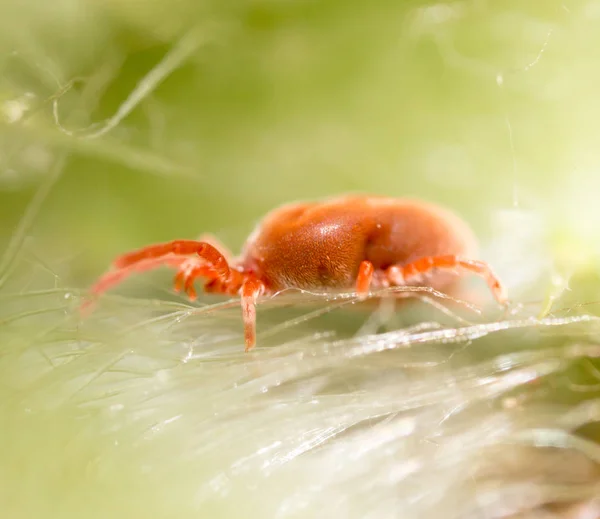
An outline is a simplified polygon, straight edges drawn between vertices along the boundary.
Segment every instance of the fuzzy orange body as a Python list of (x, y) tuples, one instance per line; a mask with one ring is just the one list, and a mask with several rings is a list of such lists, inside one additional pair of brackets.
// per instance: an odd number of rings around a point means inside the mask
[(487, 264), (472, 259), (476, 253), (476, 241), (469, 227), (453, 213), (436, 205), (413, 200), (373, 196), (348, 196), (322, 201), (285, 205), (267, 214), (247, 240), (240, 256), (236, 259), (211, 237), (201, 241), (181, 240), (149, 246), (120, 256), (114, 263), (114, 269), (103, 276), (92, 289), (94, 296), (102, 293), (132, 273), (145, 271), (164, 265), (177, 269), (175, 284), (177, 290), (184, 289), (192, 299), (196, 297), (194, 282), (198, 277), (206, 279), (205, 291), (240, 295), (244, 319), (246, 350), (255, 345), (256, 299), (263, 294), (272, 294), (287, 288), (353, 290), (361, 297), (367, 297), (369, 289), (411, 284), (424, 284), (439, 290), (449, 289), (456, 281), (456, 274), (462, 271), (471, 272), (484, 277), (497, 300), (503, 304), (506, 300), (503, 288)]
[[(266, 216), (246, 243), (240, 261), (245, 270), (255, 272), (270, 290), (275, 291), (291, 287), (303, 289), (354, 288), (361, 262), (370, 261), (376, 272), (381, 272), (393, 265), (404, 265), (423, 257), (451, 255), (473, 258), (476, 254), (476, 241), (469, 227), (453, 213), (434, 205), (418, 201), (371, 196), (367, 197), (347, 197), (321, 202), (287, 205), (273, 211)], [(443, 274), (438, 282), (432, 277), (435, 288), (443, 288), (445, 284), (442, 278), (449, 279), (447, 273)]]

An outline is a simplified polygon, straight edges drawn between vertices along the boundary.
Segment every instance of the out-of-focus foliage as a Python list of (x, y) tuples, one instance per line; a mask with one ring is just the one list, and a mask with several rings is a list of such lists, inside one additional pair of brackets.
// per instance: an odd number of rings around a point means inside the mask
[[(530, 1), (189, 0), (136, 2), (129, 0), (0, 0), (0, 351), (0, 515), (15, 519), (89, 517), (260, 517), (461, 518), (503, 517), (532, 509), (547, 515), (592, 513), (598, 491), (600, 373), (598, 323), (600, 235), (598, 119), (600, 0)], [(96, 315), (83, 323), (77, 314), (78, 294), (119, 252), (155, 241), (194, 237), (210, 231), (237, 251), (259, 217), (279, 203), (352, 191), (420, 197), (447, 204), (465, 217), (481, 237), (483, 253), (506, 282), (516, 304), (511, 315), (460, 316), (429, 306), (399, 314), (389, 335), (353, 337), (366, 313), (334, 311), (335, 301), (312, 301), (324, 315), (308, 320), (306, 307), (278, 308), (275, 301), (259, 307), (259, 351), (251, 356), (241, 354), (239, 308), (195, 309), (169, 294), (169, 278), (149, 275), (129, 284), (142, 299), (107, 297)]]
[[(89, 279), (118, 251), (151, 241), (216, 232), (236, 250), (257, 219), (274, 205), (296, 199), (359, 191), (426, 197), (450, 205), (464, 214), (488, 242), (493, 236), (495, 211), (512, 207), (515, 196), (523, 209), (542, 212), (555, 223), (596, 217), (587, 207), (597, 182), (594, 167), (597, 156), (594, 127), (600, 108), (595, 101), (597, 17), (595, 2), (459, 2), (257, 1), (99, 2), (78, 0), (10, 2), (0, 4), (0, 105), (3, 116), (0, 145), (0, 235), (7, 239), (33, 189), (62, 153), (68, 154), (62, 177), (47, 201), (35, 232), (39, 252), (66, 260), (67, 255), (79, 257), (69, 268), (74, 280)], [(98, 138), (89, 138), (120, 109), (139, 83), (153, 73), (159, 78), (115, 128)], [(175, 53), (170, 70), (156, 69)]]

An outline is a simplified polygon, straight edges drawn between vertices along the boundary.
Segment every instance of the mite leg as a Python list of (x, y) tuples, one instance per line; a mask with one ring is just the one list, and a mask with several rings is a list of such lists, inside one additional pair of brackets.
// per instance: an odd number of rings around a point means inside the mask
[(241, 291), (241, 301), (244, 326), (245, 344), (245, 351), (247, 352), (255, 346), (256, 340), (256, 302), (258, 297), (264, 293), (265, 287), (263, 283), (254, 277), (244, 280)]
[[(180, 290), (184, 288), (192, 300), (197, 296), (193, 284), (194, 279), (200, 276), (220, 280), (226, 285), (232, 277), (240, 277), (230, 275), (232, 272), (224, 256), (213, 246), (207, 243), (188, 240), (178, 240), (171, 242), (149, 246), (123, 255), (118, 257), (113, 264), (114, 269), (101, 277), (91, 289), (91, 293), (94, 299), (109, 289), (115, 286), (133, 273), (138, 273), (157, 268), (164, 265), (177, 268), (179, 271), (175, 279), (175, 288)], [(89, 300), (82, 305), (84, 310), (91, 306), (91, 301)]]
[(208, 263), (218, 274), (222, 278), (228, 278), (230, 270), (229, 264), (223, 255), (212, 245), (208, 243), (191, 240), (176, 240), (170, 242), (152, 245), (120, 256), (115, 260), (114, 265), (117, 269), (123, 268), (138, 262), (144, 259), (164, 257), (168, 255), (181, 256), (197, 255)]
[(366, 261), (362, 261), (359, 267), (356, 284), (356, 291), (360, 299), (365, 299), (368, 295), (372, 281), (373, 276), (374, 272), (374, 268), (373, 264), (369, 261), (365, 260)]
[[(109, 272), (104, 275), (94, 284), (90, 290), (91, 298), (88, 298), (82, 305), (81, 310), (84, 312), (91, 310), (93, 303), (98, 296), (124, 281), (128, 277), (135, 273), (140, 273), (159, 268), (166, 265), (172, 267), (180, 269), (180, 273), (186, 273), (186, 265), (189, 261), (189, 258), (183, 257), (170, 257), (168, 258), (149, 258), (119, 269)], [(193, 273), (197, 276), (202, 275), (209, 277), (213, 277), (217, 275), (209, 266), (202, 265), (202, 271), (195, 269)]]
[[(233, 295), (237, 293), (237, 289), (239, 289), (238, 283), (231, 284), (228, 279), (214, 277), (207, 282), (204, 287), (204, 291), (208, 293), (229, 293)], [(207, 243), (216, 249), (225, 259), (230, 266), (234, 261), (234, 256), (230, 249), (226, 246), (215, 236), (209, 233), (203, 233), (197, 239), (197, 241)], [(190, 289), (186, 288), (186, 291), (192, 300), (196, 298), (195, 291), (193, 287), (193, 278), (199, 276), (194, 276), (186, 281), (184, 272), (179, 272), (175, 278), (175, 290), (179, 292), (185, 286), (191, 287), (191, 295)]]
[(229, 248), (222, 243), (218, 238), (211, 234), (203, 233), (196, 241), (207, 243), (212, 246), (219, 251), (230, 265), (233, 263), (234, 257), (233, 253), (229, 249)]
[(412, 278), (416, 278), (433, 270), (445, 270), (453, 272), (459, 271), (476, 274), (484, 279), (488, 285), (493, 295), (498, 302), (503, 305), (507, 303), (507, 296), (504, 288), (501, 283), (487, 263), (480, 261), (466, 259), (453, 255), (447, 255), (443, 256), (424, 257), (405, 265), (397, 265), (388, 268), (386, 272), (387, 277), (392, 284), (398, 286), (408, 284)]
[(185, 258), (185, 262), (180, 267), (174, 279), (174, 291), (179, 292), (184, 291), (192, 301), (198, 297), (194, 285), (195, 278), (201, 277), (208, 278), (210, 281), (219, 279), (218, 275), (212, 267), (203, 263), (199, 258)]

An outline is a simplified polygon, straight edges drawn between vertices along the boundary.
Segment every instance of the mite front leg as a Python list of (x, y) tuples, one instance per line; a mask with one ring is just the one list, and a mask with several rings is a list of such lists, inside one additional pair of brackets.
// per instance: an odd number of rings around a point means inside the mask
[(117, 269), (123, 268), (149, 258), (159, 258), (171, 255), (174, 256), (184, 256), (197, 255), (207, 263), (218, 273), (219, 277), (226, 279), (229, 275), (230, 270), (229, 265), (225, 257), (212, 245), (208, 243), (191, 240), (176, 240), (170, 242), (152, 245), (123, 255), (119, 257), (115, 260), (114, 265)]
[(166, 265), (172, 267), (181, 269), (188, 259), (183, 257), (171, 257), (167, 258), (150, 258), (142, 260), (125, 267), (108, 272), (102, 276), (90, 289), (90, 293), (92, 297), (87, 299), (82, 305), (81, 309), (84, 313), (90, 310), (96, 298), (110, 289), (121, 283), (132, 274), (146, 272)]
[(234, 261), (234, 256), (230, 249), (224, 244), (215, 236), (207, 233), (202, 233), (196, 241), (207, 243), (215, 248), (225, 258), (230, 266)]
[(181, 266), (174, 279), (174, 290), (177, 292), (184, 290), (190, 300), (194, 301), (198, 297), (194, 286), (195, 279), (201, 277), (207, 278), (210, 280), (218, 280), (219, 276), (213, 268), (204, 264), (197, 258), (187, 258)]
[(485, 280), (498, 303), (504, 305), (508, 302), (506, 293), (503, 286), (488, 264), (484, 262), (480, 261), (465, 259), (454, 255), (447, 255), (443, 256), (424, 257), (405, 265), (399, 266), (393, 266), (387, 269), (386, 274), (391, 284), (399, 286), (405, 285), (409, 283), (411, 279), (417, 278), (434, 270), (444, 270), (452, 272), (462, 271), (475, 274), (481, 277)]
[(239, 273), (231, 270), (225, 257), (213, 246), (205, 242), (199, 242), (191, 240), (177, 240), (171, 242), (149, 246), (123, 255), (117, 258), (113, 264), (113, 270), (102, 276), (91, 289), (92, 299), (87, 301), (83, 304), (82, 310), (89, 309), (96, 298), (134, 273), (138, 273), (154, 269), (164, 265), (177, 268), (178, 272), (175, 281), (175, 290), (184, 288), (192, 300), (197, 296), (193, 284), (195, 277), (205, 277), (210, 280), (218, 279), (223, 287), (227, 287), (232, 283), (238, 283)]

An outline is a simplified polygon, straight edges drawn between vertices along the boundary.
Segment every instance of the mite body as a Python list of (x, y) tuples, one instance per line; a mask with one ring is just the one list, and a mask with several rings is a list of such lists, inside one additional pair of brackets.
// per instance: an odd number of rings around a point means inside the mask
[(180, 240), (149, 246), (118, 257), (110, 270), (92, 287), (92, 294), (96, 296), (117, 284), (129, 275), (166, 265), (176, 269), (175, 288), (186, 292), (192, 300), (196, 297), (194, 282), (196, 278), (204, 278), (206, 292), (240, 295), (245, 329), (246, 351), (254, 347), (256, 335), (256, 299), (263, 294), (273, 294), (285, 288), (354, 290), (362, 297), (366, 297), (371, 289), (393, 286), (423, 284), (442, 291), (451, 290), (460, 272), (472, 272), (484, 278), (498, 302), (504, 304), (507, 300), (502, 286), (487, 264), (473, 259), (476, 253), (476, 241), (469, 227), (459, 218), (448, 210), (421, 201), (372, 196), (351, 196), (328, 200), (285, 205), (267, 214), (247, 240), (240, 256), (236, 259), (210, 236), (202, 241)]

